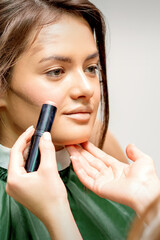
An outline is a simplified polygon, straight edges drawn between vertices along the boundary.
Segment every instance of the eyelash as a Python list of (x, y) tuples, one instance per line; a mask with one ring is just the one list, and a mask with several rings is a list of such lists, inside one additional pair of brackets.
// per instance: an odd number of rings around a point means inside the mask
[[(91, 73), (92, 75), (96, 75), (99, 71), (98, 65), (91, 65), (85, 69), (88, 70), (92, 70), (90, 71), (85, 71)], [(93, 73), (92, 71), (93, 69)]]
[(99, 82), (102, 83), (103, 81), (101, 78), (101, 73), (100, 75), (101, 71), (101, 67), (99, 63), (98, 64), (92, 65), (91, 64), (88, 68), (87, 66), (87, 69), (92, 68), (94, 69), (94, 72), (93, 73), (91, 72), (88, 73), (92, 75), (91, 77), (95, 77), (95, 75), (98, 79), (99, 77)]
[[(57, 78), (57, 79), (61, 77), (63, 73), (64, 75), (65, 71), (62, 67), (58, 67), (53, 69), (52, 69), (46, 72), (45, 74), (49, 77), (53, 78)], [(86, 72), (92, 76), (90, 77), (94, 77), (98, 75), (96, 74), (99, 74), (100, 70), (99, 64), (93, 64), (95, 65), (91, 65), (86, 68), (85, 71)]]
[[(47, 76), (52, 77), (58, 78), (59, 77), (63, 74), (65, 73), (64, 69), (60, 67), (57, 67), (57, 68), (50, 70), (45, 73)], [(57, 76), (56, 72), (60, 72), (59, 73)], [(53, 74), (54, 72), (54, 76)]]

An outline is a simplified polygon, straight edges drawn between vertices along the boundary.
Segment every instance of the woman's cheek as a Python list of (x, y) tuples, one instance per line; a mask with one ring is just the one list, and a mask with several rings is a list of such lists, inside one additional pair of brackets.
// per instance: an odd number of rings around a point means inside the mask
[(42, 89), (37, 89), (37, 93), (36, 94), (34, 90), (34, 95), (31, 88), (31, 91), (27, 91), (27, 94), (30, 100), (32, 100), (33, 104), (35, 105), (42, 106), (42, 104), (43, 104), (47, 101), (51, 101), (55, 103), (56, 103), (57, 107), (58, 107), (62, 104), (64, 97), (62, 93), (64, 92), (60, 91), (55, 91), (55, 89), (53, 88), (40, 88)]
[(60, 146), (74, 144), (78, 144), (83, 142), (89, 140), (90, 137), (92, 132), (96, 116), (96, 111), (92, 116), (90, 120), (87, 124), (78, 124), (75, 122), (69, 121), (64, 115), (55, 117), (55, 120), (54, 120), (51, 132), (52, 138), (54, 144)]

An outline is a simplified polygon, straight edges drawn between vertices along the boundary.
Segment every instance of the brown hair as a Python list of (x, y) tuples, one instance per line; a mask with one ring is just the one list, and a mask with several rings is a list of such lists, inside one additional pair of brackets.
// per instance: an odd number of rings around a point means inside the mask
[(160, 196), (154, 200), (144, 212), (141, 217), (137, 217), (134, 222), (128, 236), (127, 240), (152, 240), (159, 240), (160, 238)]
[(67, 13), (72, 14), (83, 17), (89, 24), (92, 30), (95, 35), (96, 40), (100, 58), (101, 72), (101, 109), (103, 124), (101, 131), (101, 138), (99, 142), (99, 147), (103, 146), (104, 141), (108, 125), (109, 113), (108, 94), (106, 70), (105, 41), (105, 25), (103, 16), (101, 12), (92, 3), (87, 0), (0, 0), (0, 80), (1, 92), (7, 89), (9, 82), (11, 78), (12, 69), (16, 62), (16, 61), (24, 51), (28, 45), (29, 37), (30, 32), (37, 27), (42, 27), (46, 24), (52, 23), (62, 16), (63, 13)]

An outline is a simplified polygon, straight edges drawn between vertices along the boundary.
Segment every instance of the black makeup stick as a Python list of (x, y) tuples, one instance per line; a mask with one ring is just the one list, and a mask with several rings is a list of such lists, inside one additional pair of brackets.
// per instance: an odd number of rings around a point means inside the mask
[(43, 133), (47, 131), (50, 132), (55, 115), (57, 109), (54, 105), (56, 104), (54, 103), (49, 101), (42, 105), (42, 107), (38, 121), (35, 131), (34, 135), (32, 136), (31, 143), (29, 148), (29, 152), (27, 158), (25, 168), (27, 171), (28, 172), (32, 172), (37, 170), (39, 166), (40, 160), (39, 142), (41, 137), (43, 134)]

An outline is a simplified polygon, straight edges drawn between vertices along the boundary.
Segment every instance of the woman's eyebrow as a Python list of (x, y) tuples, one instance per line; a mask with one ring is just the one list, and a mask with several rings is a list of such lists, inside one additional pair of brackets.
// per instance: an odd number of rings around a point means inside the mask
[[(72, 59), (68, 57), (63, 56), (53, 55), (54, 56), (50, 56), (46, 58), (43, 58), (38, 62), (41, 63), (45, 61), (47, 61), (54, 60), (64, 62), (72, 63)], [(87, 61), (91, 59), (95, 58), (99, 56), (99, 54), (100, 53), (96, 52), (95, 53), (88, 55), (86, 59), (84, 60)]]
[(95, 53), (89, 55), (85, 60), (86, 61), (90, 60), (94, 58), (99, 57), (99, 54), (97, 50)]
[(62, 56), (54, 55), (52, 56), (50, 56), (46, 58), (43, 58), (38, 62), (41, 63), (45, 61), (55, 60), (65, 62), (72, 63), (72, 62), (71, 58)]

